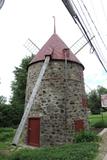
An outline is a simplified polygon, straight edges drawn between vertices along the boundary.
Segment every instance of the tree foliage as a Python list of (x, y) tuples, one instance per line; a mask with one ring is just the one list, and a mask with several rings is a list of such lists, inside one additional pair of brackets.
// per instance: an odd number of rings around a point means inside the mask
[(8, 127), (13, 126), (13, 120), (12, 122), (13, 118), (14, 112), (12, 112), (12, 108), (11, 105), (6, 104), (2, 104), (1, 106), (0, 104), (0, 127)]
[(20, 67), (15, 67), (14, 74), (15, 78), (14, 81), (13, 81), (11, 86), (12, 92), (13, 93), (10, 101), (10, 104), (6, 104), (6, 98), (4, 96), (0, 96), (0, 127), (16, 127), (19, 123), (23, 113), (25, 100), (26, 81), (27, 79), (27, 69), (30, 62), (32, 58), (32, 55), (31, 57), (27, 57), (23, 58), (20, 65), (18, 66)]
[(12, 122), (12, 117), (13, 113), (12, 115), (12, 109), (11, 105), (7, 104), (6, 103), (6, 98), (4, 96), (0, 96), (0, 127), (7, 127), (11, 126)]
[(106, 94), (107, 94), (107, 89), (101, 86), (98, 86), (96, 90), (92, 90), (88, 95), (88, 105), (93, 115), (94, 114), (99, 114), (101, 111), (101, 95)]
[(100, 112), (101, 104), (100, 103), (100, 99), (96, 90), (92, 90), (88, 95), (88, 104), (90, 109), (93, 115), (94, 114), (99, 114)]
[(5, 97), (1, 95), (0, 98), (0, 105), (1, 105), (6, 103), (6, 97)]
[(15, 77), (14, 81), (13, 81), (11, 86), (13, 95), (11, 99), (11, 101), (10, 101), (14, 111), (14, 116), (13, 121), (14, 125), (20, 124), (19, 123), (21, 118), (24, 110), (25, 98), (26, 83), (27, 77), (27, 69), (30, 62), (32, 58), (32, 56), (28, 57), (23, 58), (19, 67), (15, 67), (14, 73)]

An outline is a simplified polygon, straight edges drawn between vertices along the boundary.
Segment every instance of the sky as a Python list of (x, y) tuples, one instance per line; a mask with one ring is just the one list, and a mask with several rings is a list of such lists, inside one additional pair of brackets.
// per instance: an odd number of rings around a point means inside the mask
[[(53, 20), (52, 16), (56, 16), (56, 32), (67, 45), (69, 47), (79, 39), (82, 35), (82, 34), (78, 27), (74, 22), (72, 18), (67, 10), (61, 0), (38, 0), (40, 1), (34, 0), (6, 0), (0, 12), (0, 95), (6, 96), (8, 101), (11, 96), (11, 84), (14, 79), (13, 70), (20, 65), (22, 59), (26, 56), (30, 56), (32, 54), (23, 46), (29, 37), (40, 49), (50, 37), (53, 33), (54, 29)], [(78, 58), (85, 67), (84, 73), (84, 77), (86, 86), (86, 91), (88, 92), (95, 88), (99, 85), (103, 86), (107, 88), (107, 72), (105, 72), (94, 53), (90, 53), (90, 47), (88, 44), (84, 49), (80, 51), (77, 55)], [(105, 43), (107, 46), (107, 9), (105, 8), (107, 4), (106, 0), (97, 0), (97, 6), (95, 0), (84, 0), (85, 5), (87, 6), (92, 17)], [(95, 28), (93, 26), (90, 21), (92, 29), (102, 51), (104, 58), (105, 63), (107, 66), (107, 51), (104, 47), (96, 32)], [(78, 3), (78, 0), (74, 1)], [(86, 15), (88, 17), (87, 12)]]

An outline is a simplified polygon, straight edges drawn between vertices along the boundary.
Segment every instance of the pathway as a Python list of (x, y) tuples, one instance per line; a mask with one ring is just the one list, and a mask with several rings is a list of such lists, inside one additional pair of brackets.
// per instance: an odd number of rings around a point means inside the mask
[(100, 143), (99, 153), (96, 159), (97, 160), (107, 160), (107, 128), (106, 128), (102, 130), (99, 134), (102, 138), (101, 145)]

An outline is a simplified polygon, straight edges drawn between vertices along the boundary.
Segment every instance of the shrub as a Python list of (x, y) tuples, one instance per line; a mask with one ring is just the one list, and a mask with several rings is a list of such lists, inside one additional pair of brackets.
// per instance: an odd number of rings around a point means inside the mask
[(97, 132), (89, 131), (82, 131), (78, 133), (77, 133), (74, 138), (74, 142), (78, 143), (83, 142), (95, 142), (99, 141), (99, 138), (97, 134), (95, 133)]
[(107, 128), (107, 122), (100, 121), (95, 123), (92, 125), (92, 127), (97, 128)]
[(5, 156), (1, 156), (0, 154), (0, 160), (8, 160)]
[(10, 128), (0, 128), (0, 142), (4, 142), (11, 141), (12, 137), (13, 138), (15, 131), (14, 129)]

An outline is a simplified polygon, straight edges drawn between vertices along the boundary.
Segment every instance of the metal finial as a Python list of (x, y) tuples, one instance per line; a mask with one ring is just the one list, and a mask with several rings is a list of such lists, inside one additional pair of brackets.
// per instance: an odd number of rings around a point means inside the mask
[(54, 22), (54, 34), (56, 34), (56, 25), (55, 16), (53, 16)]

